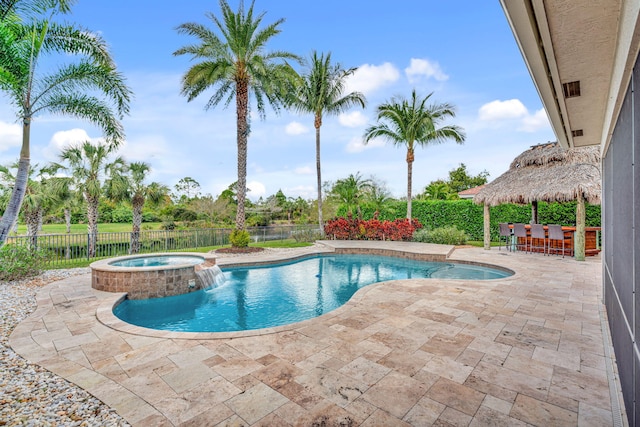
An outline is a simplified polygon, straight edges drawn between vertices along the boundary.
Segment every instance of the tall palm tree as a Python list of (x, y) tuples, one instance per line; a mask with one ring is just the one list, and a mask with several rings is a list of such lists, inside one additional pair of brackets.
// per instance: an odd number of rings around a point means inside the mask
[(448, 103), (435, 103), (427, 105), (433, 93), (419, 99), (414, 88), (410, 100), (400, 97), (393, 97), (390, 102), (382, 104), (377, 107), (377, 124), (370, 126), (365, 130), (364, 139), (366, 144), (375, 138), (381, 138), (391, 141), (394, 145), (406, 146), (407, 150), (406, 160), (407, 164), (407, 217), (411, 222), (412, 216), (411, 204), (412, 200), (412, 167), (415, 157), (415, 145), (423, 146), (442, 143), (449, 139), (453, 139), (457, 144), (462, 144), (466, 138), (462, 127), (454, 125), (449, 125), (438, 127), (443, 120), (449, 117), (455, 117), (454, 107)]
[(317, 55), (317, 51), (313, 51), (308, 72), (302, 76), (296, 90), (292, 91), (292, 98), (289, 105), (296, 111), (313, 114), (315, 131), (316, 147), (317, 193), (318, 215), (319, 227), (323, 231), (322, 198), (321, 159), (320, 140), (320, 129), (322, 125), (323, 115), (337, 115), (359, 104), (363, 109), (367, 103), (363, 94), (359, 92), (352, 92), (344, 94), (347, 78), (355, 72), (357, 68), (343, 69), (339, 63), (331, 65), (331, 53)]
[(240, 0), (237, 12), (233, 11), (225, 0), (219, 0), (222, 15), (220, 19), (210, 12), (205, 15), (214, 23), (220, 36), (206, 26), (196, 23), (184, 23), (177, 27), (177, 32), (198, 38), (198, 43), (183, 47), (174, 52), (174, 55), (189, 55), (192, 59), (201, 61), (189, 68), (182, 78), (182, 93), (191, 101), (208, 89), (213, 88), (214, 92), (207, 103), (205, 109), (218, 105), (222, 100), (227, 107), (235, 96), (237, 124), (237, 196), (236, 229), (243, 230), (245, 221), (247, 142), (250, 131), (249, 120), (249, 95), (254, 95), (261, 118), (265, 116), (265, 102), (268, 102), (277, 112), (282, 104), (285, 88), (289, 81), (295, 78), (295, 72), (285, 60), (289, 59), (299, 62), (300, 58), (296, 55), (283, 51), (268, 52), (265, 45), (280, 32), (279, 26), (285, 21), (281, 19), (259, 30), (265, 13), (254, 16), (254, 1), (246, 12), (242, 0)]
[[(102, 128), (108, 141), (117, 145), (125, 136), (119, 119), (128, 112), (131, 92), (118, 72), (105, 43), (98, 35), (78, 27), (53, 23), (46, 20), (37, 20), (27, 25), (22, 24), (11, 14), (0, 22), (0, 90), (8, 95), (22, 123), (23, 135), (16, 181), (9, 203), (0, 222), (0, 246), (4, 243), (19, 213), (27, 186), (30, 157), (30, 135), (31, 123), (38, 114), (47, 112), (84, 119)], [(41, 71), (38, 65), (40, 60), (56, 54), (65, 59), (75, 57), (75, 61), (48, 71)], [(100, 98), (92, 93), (102, 94)]]
[(121, 200), (125, 199), (131, 202), (133, 215), (132, 222), (132, 231), (130, 247), (130, 253), (135, 254), (139, 252), (140, 248), (140, 232), (142, 220), (142, 213), (146, 200), (155, 205), (164, 200), (169, 194), (169, 188), (165, 185), (155, 182), (148, 184), (144, 183), (151, 169), (150, 165), (144, 162), (133, 162), (128, 165), (126, 174), (112, 176), (105, 185), (107, 196), (117, 200)]
[(60, 155), (60, 159), (67, 164), (66, 168), (71, 174), (75, 188), (81, 192), (87, 205), (87, 230), (90, 238), (89, 243), (88, 256), (93, 257), (96, 253), (96, 245), (98, 229), (98, 207), (100, 198), (104, 193), (104, 180), (125, 174), (126, 168), (126, 163), (122, 157), (118, 156), (112, 161), (108, 161), (114, 146), (100, 144), (94, 145), (87, 141), (81, 144), (63, 149)]

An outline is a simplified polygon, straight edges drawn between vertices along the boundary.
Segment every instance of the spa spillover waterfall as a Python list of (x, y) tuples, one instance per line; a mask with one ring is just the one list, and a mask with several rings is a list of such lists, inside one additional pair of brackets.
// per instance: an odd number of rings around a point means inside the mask
[(217, 288), (221, 286), (225, 283), (226, 279), (223, 272), (218, 265), (214, 265), (210, 267), (202, 269), (196, 272), (203, 285), (203, 289), (208, 290)]

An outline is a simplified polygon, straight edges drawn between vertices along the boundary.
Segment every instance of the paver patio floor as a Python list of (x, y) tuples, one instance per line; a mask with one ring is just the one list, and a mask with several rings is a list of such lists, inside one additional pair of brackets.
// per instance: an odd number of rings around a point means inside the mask
[[(569, 258), (503, 251), (375, 242), (380, 248), (449, 255), (449, 259), (500, 265), (516, 272), (511, 278), (486, 281), (419, 279), (380, 283), (363, 288), (345, 306), (318, 318), (253, 336), (233, 335), (158, 333), (150, 335), (135, 327), (112, 329), (99, 321), (96, 313), (108, 311), (118, 295), (92, 290), (89, 275), (73, 277), (48, 285), (38, 293), (38, 309), (14, 330), (9, 343), (17, 353), (91, 392), (135, 426), (229, 426), (252, 425), (275, 426), (354, 426), (503, 425), (508, 426), (613, 425), (617, 390), (610, 390), (608, 335), (601, 298), (601, 262), (598, 256), (581, 263)], [(331, 247), (369, 248), (370, 243), (326, 243)], [(280, 255), (266, 254), (257, 260), (310, 252), (308, 248)], [(220, 257), (220, 265), (242, 260)]]

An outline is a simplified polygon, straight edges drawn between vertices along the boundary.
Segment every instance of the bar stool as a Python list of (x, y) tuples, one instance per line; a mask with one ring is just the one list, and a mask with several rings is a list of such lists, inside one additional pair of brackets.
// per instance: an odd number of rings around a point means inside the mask
[(499, 250), (501, 249), (501, 245), (502, 239), (503, 237), (505, 240), (505, 245), (507, 249), (507, 250), (511, 250), (512, 231), (508, 223), (499, 223)]
[[(531, 224), (531, 233), (530, 240), (529, 251), (532, 252), (534, 248), (537, 249), (543, 248), (542, 249), (543, 256), (546, 252), (546, 234), (544, 228), (541, 224)], [(539, 245), (541, 239), (542, 241), (542, 246)], [(534, 245), (534, 240), (538, 243)]]
[[(513, 228), (514, 232), (513, 237), (515, 240), (515, 246), (517, 251), (522, 246), (524, 246), (525, 253), (527, 251), (528, 243), (528, 238), (526, 229), (524, 223), (514, 223)], [(524, 244), (520, 243), (520, 238), (524, 238)]]
[[(553, 241), (557, 242), (562, 241), (562, 256), (564, 259), (565, 251), (565, 235), (561, 225), (548, 225), (548, 252), (549, 254), (552, 248), (551, 245)], [(555, 247), (553, 248), (557, 255), (558, 249), (559, 248)]]

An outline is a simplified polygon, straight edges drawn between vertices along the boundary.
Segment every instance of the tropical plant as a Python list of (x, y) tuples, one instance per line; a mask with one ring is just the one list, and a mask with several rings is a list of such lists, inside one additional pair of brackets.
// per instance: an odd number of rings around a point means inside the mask
[(407, 150), (406, 160), (407, 164), (407, 219), (411, 219), (412, 215), (411, 209), (412, 197), (412, 166), (415, 159), (415, 147), (444, 142), (449, 139), (453, 139), (457, 143), (462, 144), (465, 139), (464, 131), (459, 126), (449, 125), (438, 127), (441, 121), (449, 117), (455, 117), (454, 107), (447, 103), (436, 103), (427, 105), (433, 92), (420, 100), (414, 89), (409, 100), (402, 97), (393, 97), (390, 102), (384, 103), (377, 107), (377, 124), (370, 126), (365, 130), (364, 139), (366, 144), (376, 138), (386, 139), (399, 146), (406, 146)]
[[(131, 92), (118, 72), (105, 43), (99, 35), (71, 25), (54, 23), (46, 20), (34, 20), (29, 24), (21, 24), (14, 14), (10, 13), (0, 23), (0, 91), (4, 92), (14, 106), (22, 124), (23, 135), (16, 181), (9, 202), (0, 222), (0, 244), (4, 244), (12, 226), (17, 218), (26, 192), (30, 162), (30, 135), (31, 123), (38, 114), (45, 112), (66, 115), (86, 120), (102, 128), (109, 143), (118, 144), (125, 136), (119, 119), (128, 112)], [(66, 59), (74, 57), (78, 59), (66, 65), (61, 65), (51, 71), (40, 71), (39, 62), (49, 55), (56, 54)]]
[(318, 55), (315, 50), (311, 56), (310, 66), (308, 72), (304, 74), (294, 90), (290, 91), (291, 97), (289, 104), (294, 110), (305, 113), (310, 113), (314, 115), (316, 155), (317, 189), (318, 219), (319, 227), (323, 230), (322, 197), (321, 159), (320, 140), (320, 130), (324, 115), (337, 115), (359, 104), (363, 109), (367, 103), (364, 95), (358, 92), (352, 92), (344, 94), (347, 78), (355, 72), (356, 68), (343, 69), (339, 63), (331, 65), (331, 53)]
[(22, 279), (35, 276), (40, 274), (46, 262), (46, 255), (44, 251), (34, 248), (30, 245), (16, 244), (5, 245), (0, 248), (0, 281), (9, 281)]
[(199, 43), (186, 46), (175, 51), (173, 55), (189, 55), (194, 60), (201, 61), (189, 68), (182, 78), (182, 93), (190, 102), (208, 89), (213, 88), (214, 92), (207, 102), (205, 110), (217, 105), (222, 101), (228, 106), (235, 96), (237, 124), (237, 196), (236, 229), (244, 230), (245, 218), (247, 144), (250, 131), (249, 120), (249, 103), (250, 93), (254, 96), (259, 114), (264, 118), (266, 102), (278, 112), (287, 87), (296, 74), (286, 60), (300, 61), (299, 56), (283, 51), (266, 51), (266, 44), (280, 32), (279, 26), (283, 23), (283, 18), (259, 30), (265, 13), (254, 16), (254, 1), (246, 11), (242, 0), (240, 0), (237, 12), (233, 11), (225, 0), (220, 0), (221, 19), (209, 11), (206, 15), (215, 25), (220, 36), (206, 26), (196, 23), (184, 23), (176, 28), (179, 33), (197, 38)]
[[(126, 163), (122, 157), (116, 157), (113, 161), (109, 161), (109, 157), (112, 153), (113, 146), (98, 144), (94, 145), (87, 141), (83, 143), (63, 149), (60, 155), (60, 159), (67, 164), (66, 168), (71, 174), (74, 187), (82, 194), (87, 206), (87, 230), (90, 237), (89, 242), (88, 257), (95, 257), (96, 243), (98, 228), (98, 205), (104, 190), (103, 182), (109, 178), (112, 187), (115, 177), (122, 176), (126, 171)], [(62, 164), (57, 166), (65, 168)]]
[(130, 254), (137, 254), (140, 249), (140, 230), (143, 217), (142, 212), (147, 200), (151, 205), (156, 206), (168, 196), (169, 192), (169, 188), (162, 184), (155, 182), (148, 184), (144, 183), (151, 169), (147, 163), (143, 162), (134, 162), (129, 164), (124, 173), (113, 174), (105, 183), (105, 192), (108, 197), (117, 201), (126, 200), (130, 202), (132, 207), (132, 229), (130, 247)]
[(77, 0), (2, 0), (0, 3), (0, 21), (5, 19), (12, 14), (15, 14), (19, 16), (31, 17), (40, 15), (48, 11), (66, 13), (70, 11), (70, 6)]
[(413, 236), (413, 241), (425, 243), (443, 244), (450, 245), (462, 245), (466, 244), (468, 237), (464, 231), (459, 229), (455, 226), (449, 226), (445, 227), (442, 227), (431, 229), (424, 228), (416, 232)]
[(441, 180), (433, 181), (427, 186), (426, 186), (424, 191), (419, 197), (423, 199), (434, 200), (450, 200), (458, 198), (457, 193), (453, 191), (449, 185), (445, 182)]
[(361, 216), (360, 204), (365, 192), (371, 186), (371, 180), (364, 179), (358, 171), (355, 175), (351, 174), (346, 178), (337, 180), (333, 186), (331, 191), (331, 195), (347, 208), (348, 214), (353, 214), (354, 208), (361, 220)]
[[(54, 195), (51, 189), (51, 185), (52, 175), (54, 171), (51, 167), (44, 167), (40, 168), (36, 164), (34, 168), (30, 169), (22, 207), (22, 214), (27, 227), (27, 234), (30, 238), (31, 247), (37, 248), (37, 235), (42, 223), (44, 212), (54, 204)], [(12, 171), (18, 169), (18, 164), (16, 163), (9, 167), (5, 166), (0, 166), (0, 181), (3, 186), (10, 188), (15, 182), (15, 173)]]

